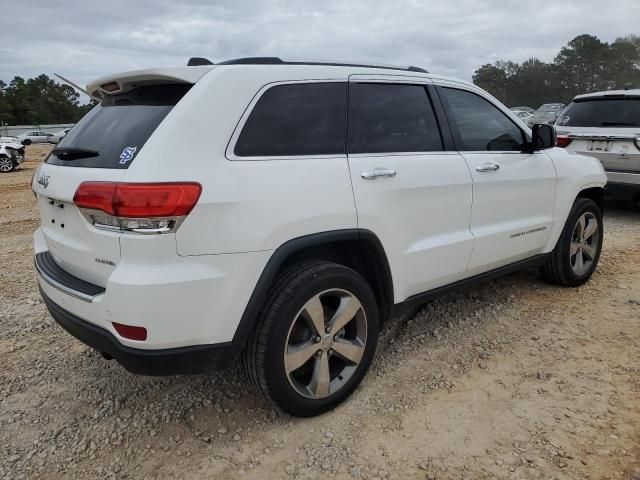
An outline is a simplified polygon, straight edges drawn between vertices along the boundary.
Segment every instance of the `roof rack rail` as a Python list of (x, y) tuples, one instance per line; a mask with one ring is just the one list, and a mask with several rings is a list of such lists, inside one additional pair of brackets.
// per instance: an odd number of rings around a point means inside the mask
[(406, 67), (376, 64), (335, 62), (315, 61), (285, 61), (278, 57), (244, 57), (242, 58), (232, 59), (220, 62), (216, 65), (304, 65), (333, 66), (342, 66), (387, 69), (392, 70), (399, 70), (424, 73), (428, 73), (428, 71), (420, 67), (414, 66), (410, 66)]
[(187, 61), (187, 66), (198, 66), (209, 65), (213, 65), (214, 63), (207, 59), (208, 58), (200, 57), (192, 57)]
[(244, 57), (240, 58), (232, 59), (224, 61), (217, 63), (220, 65), (232, 65), (241, 64), (254, 65), (263, 64), (268, 65), (279, 64), (283, 64), (288, 63), (277, 57)]

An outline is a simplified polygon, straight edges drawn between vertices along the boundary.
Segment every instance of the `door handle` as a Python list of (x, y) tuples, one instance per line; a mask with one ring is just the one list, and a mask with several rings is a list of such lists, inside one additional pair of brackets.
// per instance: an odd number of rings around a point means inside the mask
[(361, 173), (361, 177), (366, 180), (373, 180), (379, 177), (392, 177), (396, 176), (396, 171), (392, 169), (382, 168), (374, 168), (374, 169), (362, 171)]
[(500, 166), (500, 165), (492, 163), (487, 163), (479, 165), (475, 166), (476, 171), (481, 172), (490, 172), (499, 170)]

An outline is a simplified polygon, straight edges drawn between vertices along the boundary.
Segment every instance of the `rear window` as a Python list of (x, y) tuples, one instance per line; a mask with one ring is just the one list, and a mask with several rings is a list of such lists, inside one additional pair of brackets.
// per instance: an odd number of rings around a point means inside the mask
[(560, 110), (564, 108), (564, 105), (558, 104), (545, 104), (540, 107), (539, 111), (544, 112), (552, 112)]
[(592, 127), (636, 127), (640, 126), (640, 98), (633, 98), (617, 99), (606, 98), (602, 99), (594, 99), (586, 101), (579, 101), (571, 103), (556, 124), (563, 126)]
[[(191, 85), (159, 85), (140, 87), (125, 93), (106, 96), (101, 103), (94, 108), (61, 140), (47, 160), (49, 164), (79, 167), (125, 169), (132, 163), (144, 144), (170, 111), (190, 89)], [(55, 154), (57, 149), (61, 152), (67, 149), (77, 149), (91, 152), (90, 156)], [(72, 159), (64, 159), (65, 155)]]
[(264, 156), (287, 156), (341, 154), (345, 154), (346, 110), (346, 100), (347, 94), (346, 83), (303, 83), (297, 84), (274, 86), (263, 94), (252, 111), (237, 141), (234, 151), (235, 155), (243, 157)]

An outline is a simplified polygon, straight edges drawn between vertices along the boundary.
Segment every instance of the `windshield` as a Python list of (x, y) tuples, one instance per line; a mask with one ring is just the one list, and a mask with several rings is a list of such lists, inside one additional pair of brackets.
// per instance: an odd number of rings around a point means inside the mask
[(626, 98), (622, 99), (601, 98), (580, 101), (571, 103), (557, 123), (562, 126), (599, 127), (636, 127), (640, 126), (640, 98)]
[[(131, 164), (142, 147), (161, 122), (192, 85), (156, 85), (138, 88), (122, 94), (106, 96), (101, 103), (94, 108), (72, 129), (64, 136), (47, 160), (49, 164), (79, 167), (126, 169)], [(83, 151), (93, 152), (88, 156), (78, 153)], [(69, 156), (70, 151), (75, 153)]]

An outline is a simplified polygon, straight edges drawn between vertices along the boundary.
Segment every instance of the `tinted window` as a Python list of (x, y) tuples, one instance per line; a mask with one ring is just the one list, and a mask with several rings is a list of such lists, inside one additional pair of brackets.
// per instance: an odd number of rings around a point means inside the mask
[(75, 148), (91, 150), (98, 153), (88, 158), (76, 158), (65, 160), (53, 154), (47, 159), (47, 163), (66, 166), (120, 169), (128, 168), (147, 140), (170, 111), (189, 89), (191, 85), (162, 85), (156, 86), (141, 87), (126, 93), (115, 95), (107, 95), (100, 104), (91, 110), (60, 142), (56, 149)]
[(522, 131), (504, 114), (496, 107), (488, 101), (479, 96), (467, 91), (443, 87), (442, 91), (449, 106), (450, 120), (457, 128), (465, 151), (514, 151), (522, 149), (523, 141)]
[(556, 124), (563, 126), (596, 127), (636, 127), (640, 126), (640, 98), (630, 98), (626, 99), (596, 99), (571, 103)]
[(349, 149), (350, 153), (408, 152), (440, 151), (443, 147), (439, 130), (425, 86), (376, 83), (374, 84), (354, 84), (353, 89), (353, 107), (350, 111), (351, 119)]
[(271, 87), (261, 96), (250, 115), (237, 141), (234, 152), (238, 156), (278, 156), (340, 154), (345, 152), (346, 111), (346, 83), (305, 83)]

